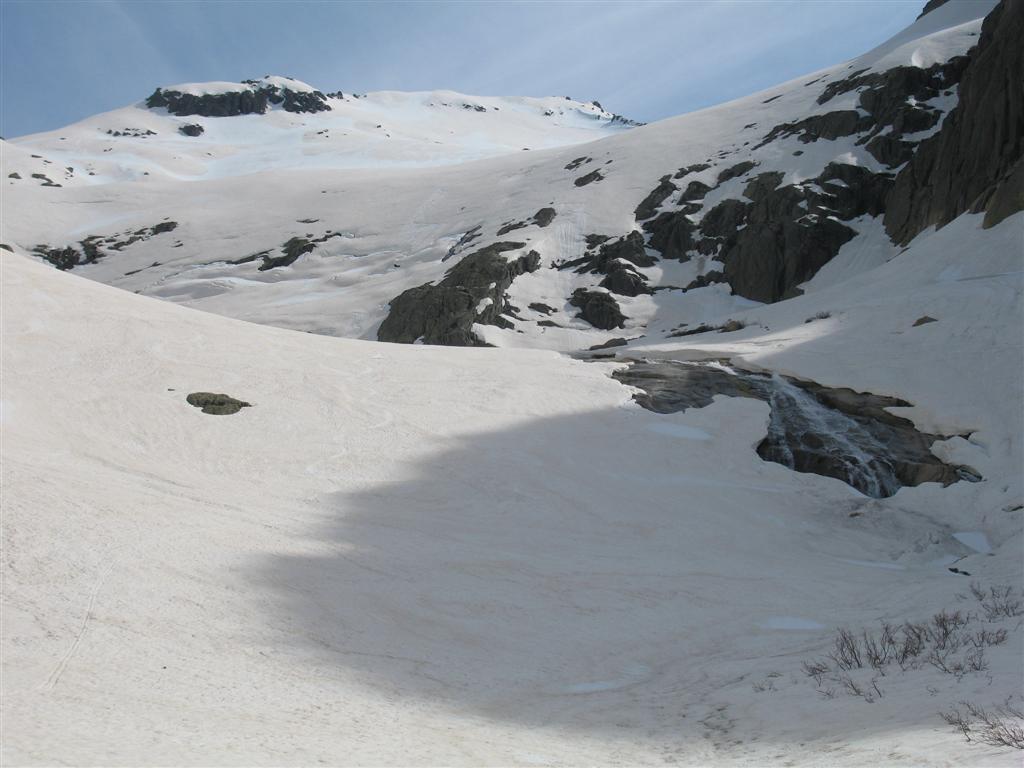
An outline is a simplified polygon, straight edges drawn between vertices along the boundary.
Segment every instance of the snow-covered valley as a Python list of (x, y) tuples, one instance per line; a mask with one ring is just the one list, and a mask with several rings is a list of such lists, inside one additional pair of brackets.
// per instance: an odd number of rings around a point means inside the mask
[[(1024, 3), (950, 1), (864, 57), (716, 108), (640, 127), (586, 102), (435, 94), (326, 94), (286, 78), (166, 87), (145, 101), (53, 132), (2, 142), (2, 213), (3, 763), (11, 765), (1019, 765), (1020, 749), (987, 741), (975, 708), (1018, 728), (1024, 670), (1024, 452), (1024, 214), (1022, 208), (1020, 51), (1005, 47), (1020, 28)], [(788, 402), (825, 432), (866, 413), (922, 438), (927, 454), (878, 493), (822, 473), (815, 459), (763, 460), (760, 447)], [(702, 362), (739, 379), (671, 393), (684, 410), (635, 387), (646, 369)], [(248, 407), (211, 417), (185, 400), (193, 392), (227, 393)], [(977, 157), (978, 124), (1002, 143)], [(942, 161), (925, 162), (933, 151), (955, 159), (952, 192)], [(974, 718), (973, 732), (950, 726), (954, 711)], [(996, 118), (977, 105), (1005, 98)], [(769, 395), (749, 382), (775, 375)]]

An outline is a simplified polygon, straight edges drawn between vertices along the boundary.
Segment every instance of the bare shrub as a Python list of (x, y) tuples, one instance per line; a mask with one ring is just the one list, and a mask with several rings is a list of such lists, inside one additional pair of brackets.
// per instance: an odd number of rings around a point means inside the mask
[(821, 685), (825, 674), (827, 674), (830, 668), (827, 662), (821, 661), (805, 661), (802, 662), (802, 669), (807, 676), (813, 678), (818, 686)]
[(858, 639), (849, 629), (841, 628), (837, 632), (834, 642), (833, 651), (828, 655), (840, 670), (849, 670), (855, 668), (862, 668), (863, 664)]
[(1007, 747), (1024, 750), (1024, 712), (1008, 698), (1002, 705), (987, 710), (979, 705), (965, 701), (959, 702), (964, 711), (958, 707), (949, 712), (939, 713), (943, 720), (960, 731), (969, 743), (976, 738), (978, 742), (997, 747)]

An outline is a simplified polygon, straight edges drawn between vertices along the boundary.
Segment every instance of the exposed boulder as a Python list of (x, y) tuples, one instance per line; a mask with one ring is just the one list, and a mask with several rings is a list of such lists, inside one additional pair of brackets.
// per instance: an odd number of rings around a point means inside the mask
[(540, 209), (532, 216), (532, 223), (541, 228), (545, 228), (551, 224), (557, 215), (556, 210), (552, 207), (545, 207)]
[(188, 395), (186, 401), (191, 405), (201, 409), (203, 413), (213, 415), (233, 415), (245, 407), (251, 407), (250, 403), (236, 399), (223, 393), (196, 392)]
[(191, 137), (196, 137), (200, 135), (205, 131), (202, 125), (193, 123), (194, 124), (187, 124), (179, 126), (178, 130), (183, 135)]
[(401, 343), (420, 341), (424, 343), (457, 346), (484, 346), (483, 342), (471, 331), (474, 323), (487, 324), (510, 328), (512, 323), (502, 317), (509, 309), (505, 293), (516, 276), (539, 269), (540, 257), (535, 250), (510, 261), (502, 253), (526, 247), (523, 242), (498, 242), (470, 254), (452, 268), (438, 284), (427, 284), (407, 290), (391, 301), (389, 313), (377, 333), (378, 340)]
[(581, 309), (579, 317), (596, 328), (607, 330), (624, 327), (626, 318), (621, 311), (617, 301), (608, 293), (580, 288), (573, 292), (570, 304)]
[(1024, 139), (1024, 47), (1024, 0), (1003, 0), (985, 18), (978, 44), (972, 51), (961, 81), (959, 102), (946, 119), (938, 133), (922, 142), (913, 157), (900, 172), (886, 201), (885, 230), (896, 243), (906, 244), (928, 226), (943, 226), (964, 212), (985, 213), (984, 226), (990, 227), (1024, 207), (1024, 172), (1020, 169)]

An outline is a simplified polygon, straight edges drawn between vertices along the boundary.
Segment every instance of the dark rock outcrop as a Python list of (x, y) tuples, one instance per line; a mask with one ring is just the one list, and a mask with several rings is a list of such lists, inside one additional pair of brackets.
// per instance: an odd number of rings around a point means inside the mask
[(628, 344), (628, 340), (621, 337), (615, 337), (603, 343), (591, 346), (588, 351), (597, 351), (616, 347), (625, 346)]
[(666, 175), (661, 178), (657, 187), (651, 191), (635, 209), (634, 214), (637, 221), (642, 221), (653, 217), (662, 203), (674, 192), (679, 188), (670, 181), (670, 176)]
[(732, 166), (720, 172), (717, 179), (719, 185), (733, 178), (739, 177), (746, 173), (758, 164), (753, 161), (743, 161)]
[(250, 80), (241, 82), (237, 91), (213, 94), (192, 94), (158, 88), (145, 101), (147, 108), (166, 108), (170, 114), (181, 116), (197, 115), (208, 117), (224, 117), (248, 114), (264, 114), (271, 105), (279, 105), (286, 111), (298, 113), (312, 113), (331, 110), (325, 95), (319, 91), (302, 91), (271, 85), (261, 81)]
[(574, 181), (575, 186), (580, 187), (585, 186), (591, 183), (602, 180), (604, 177), (599, 170), (595, 170), (583, 176), (578, 178)]
[(191, 405), (201, 409), (203, 413), (213, 415), (230, 415), (238, 412), (245, 407), (251, 407), (250, 403), (236, 399), (223, 393), (196, 392), (188, 395), (186, 401)]
[(257, 267), (259, 271), (265, 271), (276, 268), (291, 265), (303, 254), (313, 251), (316, 243), (306, 238), (296, 236), (289, 239), (282, 247), (282, 255), (278, 256), (263, 255), (261, 266)]
[(378, 340), (401, 343), (412, 343), (420, 339), (423, 343), (456, 346), (484, 346), (483, 342), (472, 331), (473, 323), (488, 324), (510, 329), (511, 323), (502, 317), (509, 309), (505, 293), (516, 276), (539, 269), (540, 257), (535, 250), (510, 261), (502, 253), (526, 247), (523, 242), (498, 242), (470, 254), (452, 268), (438, 284), (427, 284), (407, 290), (391, 301), (389, 313), (377, 333)]
[(696, 180), (689, 183), (680, 196), (680, 202), (692, 202), (702, 200), (712, 188), (708, 185)]
[(606, 276), (599, 285), (616, 294), (633, 297), (642, 294), (651, 293), (644, 277), (623, 262), (617, 260), (614, 264), (610, 265)]
[(624, 327), (626, 318), (621, 311), (617, 301), (610, 294), (581, 288), (573, 292), (570, 304), (577, 307), (581, 310), (578, 316), (596, 328), (607, 330)]
[(202, 125), (193, 123), (194, 124), (187, 124), (179, 126), (178, 130), (183, 135), (191, 137), (196, 137), (200, 135), (205, 131)]
[(775, 126), (755, 149), (778, 139), (796, 135), (801, 142), (810, 143), (821, 139), (832, 140), (869, 130), (873, 124), (871, 117), (862, 115), (856, 110), (839, 110), (820, 115), (816, 115), (796, 121)]
[(928, 0), (923, 9), (917, 18), (919, 19), (949, 1), (950, 0)]
[(696, 226), (684, 211), (666, 212), (647, 222), (642, 226), (650, 235), (650, 247), (660, 252), (663, 259), (677, 260), (684, 261), (689, 258), (688, 253), (694, 246), (694, 240), (693, 236)]
[(700, 172), (706, 170), (712, 166), (706, 163), (693, 164), (693, 165), (681, 168), (673, 175), (673, 179), (680, 179), (690, 174)]
[(899, 244), (906, 244), (929, 226), (943, 226), (964, 212), (985, 213), (984, 226), (990, 227), (1024, 207), (1024, 172), (1021, 168), (1024, 139), (1024, 57), (1024, 0), (1003, 0), (984, 20), (978, 44), (973, 50), (961, 80), (959, 102), (946, 119), (938, 133), (922, 142), (910, 162), (899, 172), (886, 202), (885, 228), (890, 237)]
[(749, 199), (756, 201), (775, 189), (780, 185), (784, 177), (783, 172), (779, 171), (761, 173), (754, 177), (744, 188), (743, 195)]
[(752, 204), (735, 199), (725, 199), (709, 210), (702, 219), (700, 225), (700, 232), (707, 237), (726, 237), (734, 234), (739, 226), (743, 224)]

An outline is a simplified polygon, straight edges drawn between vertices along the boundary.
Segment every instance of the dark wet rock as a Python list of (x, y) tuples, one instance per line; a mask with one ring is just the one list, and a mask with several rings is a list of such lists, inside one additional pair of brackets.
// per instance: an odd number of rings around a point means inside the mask
[(607, 276), (601, 281), (600, 286), (615, 294), (632, 297), (643, 294), (649, 294), (650, 290), (644, 277), (623, 262), (619, 261), (609, 266)]
[(749, 199), (755, 201), (777, 188), (781, 183), (784, 177), (783, 172), (779, 171), (762, 173), (754, 177), (746, 186), (742, 194)]
[(756, 166), (759, 163), (752, 161), (743, 161), (728, 168), (720, 172), (717, 179), (719, 185), (729, 180), (743, 175)]
[(595, 170), (583, 176), (578, 178), (574, 181), (575, 186), (580, 187), (585, 186), (591, 183), (602, 180), (604, 177), (599, 170)]
[(573, 160), (565, 166), (565, 169), (571, 171), (575, 170), (582, 164), (591, 162), (593, 158), (583, 156)]
[(200, 135), (205, 131), (202, 125), (192, 123), (194, 124), (187, 124), (179, 126), (178, 130), (183, 135), (191, 137), (196, 137)]
[(556, 309), (546, 304), (539, 302), (533, 302), (528, 305), (528, 308), (536, 312), (547, 315), (554, 313)]
[[(483, 342), (472, 332), (472, 325), (476, 322), (510, 329), (511, 323), (501, 316), (510, 309), (505, 294), (515, 277), (539, 269), (540, 257), (534, 250), (511, 261), (502, 253), (526, 247), (523, 242), (498, 242), (470, 254), (452, 268), (438, 284), (427, 284), (407, 290), (391, 301), (389, 314), (378, 330), (377, 340), (410, 344), (420, 339), (423, 343), (457, 346), (484, 346)], [(485, 299), (491, 300), (482, 309), (478, 309)]]
[(577, 307), (581, 310), (578, 316), (596, 328), (607, 330), (624, 327), (626, 318), (621, 311), (617, 301), (610, 294), (581, 288), (573, 292), (570, 304)]
[(670, 176), (666, 175), (661, 178), (657, 187), (651, 191), (635, 209), (634, 214), (636, 220), (641, 221), (648, 219), (654, 216), (660, 206), (678, 187), (670, 181)]
[(591, 234), (585, 235), (585, 243), (588, 250), (596, 248), (611, 239), (611, 237), (607, 235)]
[(691, 202), (703, 199), (711, 189), (709, 185), (696, 180), (689, 183), (679, 198), (681, 202)]
[(559, 328), (564, 327), (555, 322), (551, 320), (542, 320), (537, 322), (537, 325), (541, 327), (550, 327)]
[(777, 95), (769, 98), (762, 101), (762, 104), (767, 104), (772, 102), (780, 98), (781, 98), (782, 94)]
[(556, 217), (557, 213), (553, 207), (545, 207), (540, 209), (532, 216), (532, 223), (541, 228), (544, 228), (550, 225)]
[(0, 243), (0, 249), (13, 253), (13, 248), (9, 245), (5, 243)]
[(926, 324), (931, 323), (937, 322), (937, 319), (926, 315), (919, 318), (913, 323), (912, 327), (918, 327)]
[(701, 172), (711, 167), (708, 163), (700, 163), (681, 168), (674, 174), (673, 178), (678, 179), (684, 178), (686, 176), (695, 173)]
[(250, 403), (236, 399), (225, 394), (219, 393), (197, 392), (188, 395), (186, 401), (191, 405), (201, 409), (203, 413), (213, 415), (230, 415), (238, 412), (245, 407), (251, 407)]
[(642, 226), (650, 235), (649, 243), (651, 248), (660, 252), (663, 259), (686, 261), (689, 257), (688, 252), (693, 248), (694, 242), (693, 234), (697, 227), (682, 210), (677, 212), (666, 212), (647, 222)]
[(745, 222), (748, 212), (751, 208), (751, 204), (735, 199), (726, 199), (717, 204), (706, 213), (700, 224), (700, 232), (707, 237), (722, 237), (732, 235), (736, 232), (737, 228)]
[(919, 432), (910, 421), (893, 415), (886, 409), (911, 405), (903, 400), (845, 389), (828, 388), (813, 382), (764, 374), (728, 370), (720, 366), (665, 361), (636, 363), (613, 374), (616, 379), (643, 391), (633, 397), (642, 406), (657, 413), (670, 413), (708, 406), (716, 395), (756, 398), (772, 407), (768, 434), (755, 449), (762, 458), (801, 472), (818, 474), (839, 479), (867, 495), (879, 498), (891, 496), (901, 487), (935, 481), (947, 485), (962, 480), (976, 480), (978, 474), (968, 468), (945, 464), (931, 452), (931, 445), (942, 436)]
[(591, 346), (588, 351), (597, 351), (616, 347), (625, 346), (628, 344), (628, 340), (621, 337), (615, 337), (603, 343)]
[(1003, 0), (985, 18), (977, 47), (973, 48), (961, 80), (958, 105), (950, 112), (938, 133), (922, 142), (914, 156), (899, 173), (888, 198), (885, 220), (886, 231), (895, 242), (905, 245), (920, 232), (932, 225), (942, 227), (964, 212), (985, 213), (984, 226), (991, 226), (1024, 207), (1024, 172), (1020, 169), (1024, 139), (1024, 94), (1020, 85), (1024, 77), (1024, 1)]
[(8, 174), (8, 178), (20, 180), (22, 177), (16, 172), (11, 172), (13, 173)]

